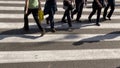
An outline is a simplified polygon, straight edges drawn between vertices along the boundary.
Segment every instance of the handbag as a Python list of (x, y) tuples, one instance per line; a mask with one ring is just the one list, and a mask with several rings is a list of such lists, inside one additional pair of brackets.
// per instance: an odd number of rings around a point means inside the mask
[(39, 21), (43, 21), (44, 19), (44, 13), (41, 9), (39, 10), (38, 11), (38, 15)]

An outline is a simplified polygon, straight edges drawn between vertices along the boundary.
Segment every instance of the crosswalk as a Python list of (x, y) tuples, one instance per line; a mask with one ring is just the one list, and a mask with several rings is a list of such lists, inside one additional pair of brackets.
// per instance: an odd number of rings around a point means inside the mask
[[(116, 8), (111, 21), (108, 20), (103, 22), (101, 18), (101, 26), (98, 26), (100, 27), (94, 25), (95, 22), (89, 23), (87, 19), (88, 19), (88, 15), (89, 15), (92, 9), (88, 7), (90, 7), (91, 6), (91, 0), (88, 0), (90, 3), (88, 3), (87, 7), (84, 8), (83, 13), (81, 18), (82, 22), (83, 23), (74, 22), (72, 23), (73, 25), (72, 29), (74, 30), (70, 32), (68, 30), (67, 32), (68, 25), (67, 23), (63, 23), (59, 22), (63, 16), (64, 10), (62, 7), (62, 0), (57, 1), (58, 9), (58, 11), (55, 16), (55, 27), (57, 31), (56, 33), (52, 33), (48, 31), (46, 33), (43, 37), (40, 37), (40, 32), (39, 34), (38, 28), (34, 22), (32, 15), (29, 16), (29, 18), (30, 24), (29, 22), (30, 27), (30, 31), (26, 32), (22, 30), (22, 29), (24, 22), (23, 18), (24, 4), (25, 3), (24, 0), (0, 0), (0, 47), (0, 63), (14, 63), (33, 62), (41, 62), (60, 61), (67, 61), (86, 60), (95, 60), (114, 59), (120, 59), (120, 12), (120, 0), (116, 0)], [(46, 21), (44, 21), (43, 20), (42, 25), (45, 29), (47, 29), (51, 27), (44, 22)], [(42, 10), (44, 7), (45, 1), (43, 0), (42, 1)], [(96, 19), (96, 15), (94, 15), (92, 19)], [(87, 45), (91, 45), (91, 48), (86, 48), (90, 46)], [(116, 45), (112, 47), (112, 45)], [(83, 46), (84, 44), (85, 48)], [(102, 19), (102, 14), (101, 17)]]

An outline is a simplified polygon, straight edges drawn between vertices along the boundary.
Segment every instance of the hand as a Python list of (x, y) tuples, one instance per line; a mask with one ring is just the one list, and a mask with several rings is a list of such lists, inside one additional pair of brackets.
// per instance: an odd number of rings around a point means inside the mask
[(25, 10), (25, 14), (29, 13), (28, 12), (28, 10)]
[(42, 10), (42, 8), (40, 7), (37, 9)]
[(85, 8), (87, 5), (86, 1), (84, 4)]
[(100, 5), (98, 6), (101, 8), (104, 6)]

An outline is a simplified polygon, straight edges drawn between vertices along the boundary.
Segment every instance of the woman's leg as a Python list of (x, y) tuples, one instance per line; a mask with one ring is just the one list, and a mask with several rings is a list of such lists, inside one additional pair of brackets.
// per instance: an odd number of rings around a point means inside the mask
[(42, 31), (41, 34), (42, 37), (44, 33), (45, 32), (41, 25), (41, 23), (38, 18), (38, 9), (32, 9), (32, 13), (35, 20), (39, 29)]
[(29, 10), (28, 8), (28, 13), (26, 14), (24, 14), (24, 30), (29, 30), (28, 19), (28, 17), (31, 12), (30, 8)]

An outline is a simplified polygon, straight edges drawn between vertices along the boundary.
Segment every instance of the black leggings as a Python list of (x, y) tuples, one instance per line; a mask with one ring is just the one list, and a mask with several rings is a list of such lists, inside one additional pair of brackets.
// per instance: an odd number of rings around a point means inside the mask
[(38, 9), (28, 9), (28, 13), (26, 14), (24, 14), (24, 27), (25, 29), (29, 29), (28, 22), (28, 17), (30, 14), (31, 12), (33, 16), (35, 20), (35, 21), (37, 24), (37, 25), (42, 32), (43, 30), (43, 29), (38, 18)]

